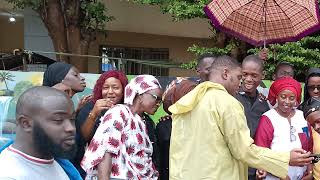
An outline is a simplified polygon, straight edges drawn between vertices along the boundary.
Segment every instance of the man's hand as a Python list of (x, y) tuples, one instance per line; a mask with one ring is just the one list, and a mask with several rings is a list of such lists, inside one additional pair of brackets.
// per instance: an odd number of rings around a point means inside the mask
[(287, 177), (283, 179), (279, 179), (282, 180), (290, 180), (290, 177), (289, 176), (285, 176)]
[(164, 121), (172, 119), (171, 118), (171, 116), (169, 115), (164, 115), (166, 116), (162, 116), (160, 119), (160, 121)]
[(265, 48), (261, 50), (258, 55), (260, 59), (263, 59), (261, 60), (266, 61), (268, 57), (268, 50), (269, 49)]
[(311, 164), (311, 162), (314, 158), (309, 156), (312, 154), (309, 152), (304, 151), (306, 150), (301, 149), (297, 149), (299, 148), (291, 150), (290, 154), (290, 158), (289, 165), (292, 166), (305, 166)]
[(267, 173), (266, 171), (262, 170), (256, 170), (256, 179), (259, 180), (264, 179), (266, 177)]

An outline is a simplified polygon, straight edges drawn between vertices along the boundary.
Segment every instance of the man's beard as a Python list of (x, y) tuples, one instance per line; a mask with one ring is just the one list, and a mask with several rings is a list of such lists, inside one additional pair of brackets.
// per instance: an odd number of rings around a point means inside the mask
[(64, 150), (62, 146), (58, 144), (54, 143), (54, 142), (47, 134), (44, 130), (44, 129), (40, 127), (38, 123), (34, 123), (33, 132), (33, 138), (34, 146), (37, 150), (39, 152), (42, 154), (49, 154), (55, 158), (68, 159), (72, 159), (75, 155), (77, 151), (77, 147), (75, 143), (69, 150)]

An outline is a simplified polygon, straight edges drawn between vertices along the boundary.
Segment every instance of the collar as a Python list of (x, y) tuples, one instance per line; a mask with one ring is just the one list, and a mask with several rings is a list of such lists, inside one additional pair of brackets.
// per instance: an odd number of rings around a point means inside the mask
[(41, 164), (52, 164), (54, 161), (54, 159), (46, 160), (48, 159), (42, 159), (28, 155), (29, 154), (23, 153), (24, 152), (18, 150), (18, 149), (13, 148), (11, 144), (7, 149), (12, 152), (23, 157), (24, 158), (30, 161)]

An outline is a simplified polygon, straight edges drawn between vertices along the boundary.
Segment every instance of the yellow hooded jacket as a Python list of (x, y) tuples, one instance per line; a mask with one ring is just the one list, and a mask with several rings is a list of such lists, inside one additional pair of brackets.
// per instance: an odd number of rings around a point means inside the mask
[(200, 84), (194, 89), (169, 108), (173, 115), (171, 140), (170, 145), (170, 180), (243, 180), (247, 179), (248, 166), (263, 169), (279, 177), (284, 178), (287, 176), (290, 153), (277, 153), (273, 152), (269, 149), (258, 147), (253, 144), (253, 140), (250, 136), (250, 131), (248, 128), (242, 105), (234, 97), (230, 95), (222, 85), (210, 82), (205, 82)]

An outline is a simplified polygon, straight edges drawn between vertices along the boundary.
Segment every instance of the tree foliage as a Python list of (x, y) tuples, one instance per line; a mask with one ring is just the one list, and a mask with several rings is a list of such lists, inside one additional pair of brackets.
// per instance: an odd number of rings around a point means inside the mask
[[(39, 14), (39, 15), (47, 29), (52, 40), (55, 51), (78, 54), (87, 54), (90, 42), (94, 40), (99, 32), (104, 29), (106, 23), (114, 19), (113, 17), (107, 15), (107, 10), (104, 3), (102, 1), (92, 0), (5, 0), (14, 5), (15, 8), (21, 9), (30, 8)], [(85, 58), (73, 57), (63, 57), (59, 60), (63, 60), (69, 62), (77, 67), (82, 71), (86, 71), (87, 62)]]
[(174, 21), (178, 21), (186, 19), (197, 18), (195, 17), (205, 18), (205, 15), (202, 9), (209, 1), (207, 0), (130, 0), (137, 3), (156, 5), (160, 6), (162, 12), (165, 13), (170, 13), (172, 16)]
[(0, 74), (0, 82), (4, 82), (7, 90), (9, 90), (7, 83), (7, 81), (14, 81), (13, 79), (14, 75), (13, 75), (8, 71), (1, 71)]
[[(303, 73), (310, 67), (320, 67), (320, 54), (319, 50), (320, 40), (320, 34), (318, 32), (299, 41), (282, 44), (278, 44), (270, 45), (268, 59), (266, 65), (266, 78), (270, 79), (274, 71), (276, 64), (283, 60), (291, 63), (295, 66), (297, 78), (303, 81)], [(145, 4), (158, 5), (164, 13), (170, 13), (172, 16), (174, 21), (177, 21), (194, 18), (207, 18), (203, 11), (203, 7), (211, 1), (206, 0), (132, 0), (132, 1)], [(213, 28), (212, 38), (212, 42), (215, 47), (213, 48), (207, 48), (194, 45), (187, 50), (197, 55), (210, 52), (217, 55), (232, 55), (237, 48), (244, 51), (245, 55), (254, 53), (255, 55), (261, 48), (253, 48), (249, 44), (245, 44), (239, 40), (231, 37), (227, 37), (224, 42), (223, 46), (216, 44), (218, 36), (222, 33)], [(182, 64), (182, 68), (192, 69), (196, 67), (196, 60), (190, 60), (189, 63)], [(239, 58), (237, 59), (242, 59), (243, 57), (236, 56)]]
[[(76, 19), (74, 18), (80, 19), (77, 21), (82, 28), (94, 30), (104, 30), (104, 26), (106, 22), (113, 20), (115, 18), (112, 16), (106, 16), (107, 10), (104, 3), (96, 0), (60, 0), (57, 2), (61, 5), (63, 13), (66, 17), (65, 19), (67, 25)], [(15, 8), (21, 9), (30, 8), (35, 11), (41, 15), (46, 15), (46, 9), (50, 7), (48, 1), (50, 0), (5, 0), (14, 5)], [(71, 17), (76, 15), (78, 16), (68, 19), (67, 16)]]

